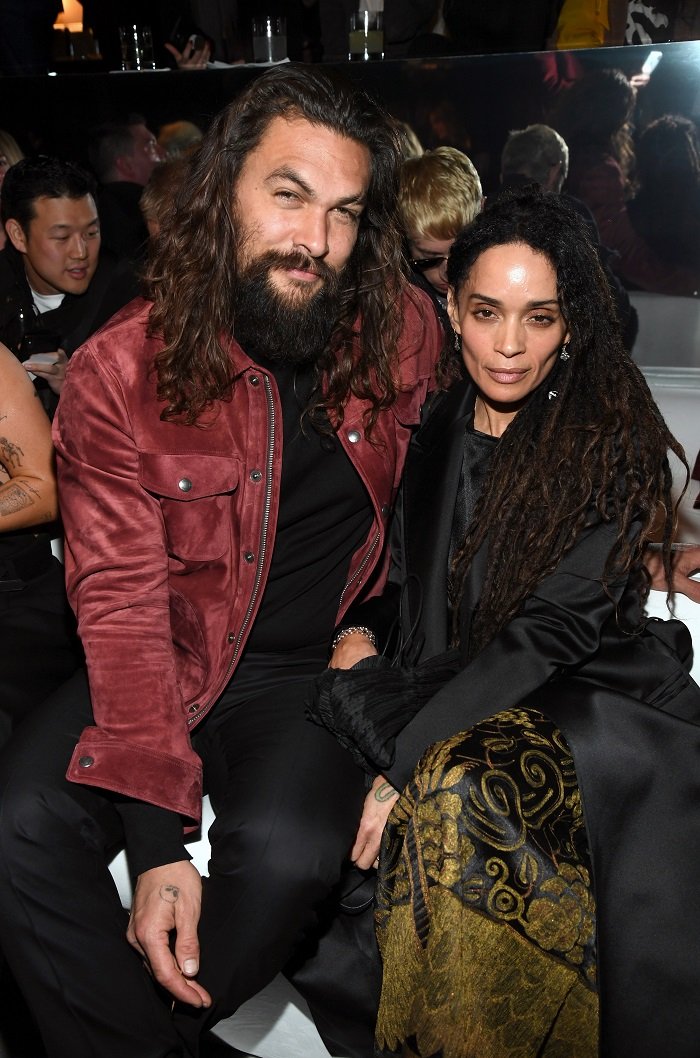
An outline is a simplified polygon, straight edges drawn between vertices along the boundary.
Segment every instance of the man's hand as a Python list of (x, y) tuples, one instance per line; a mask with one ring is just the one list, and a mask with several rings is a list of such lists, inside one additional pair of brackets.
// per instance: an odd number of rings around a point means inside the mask
[[(201, 878), (195, 867), (188, 861), (180, 861), (148, 870), (140, 875), (136, 886), (127, 934), (128, 941), (145, 959), (156, 980), (178, 1000), (198, 1008), (211, 1006), (211, 998), (205, 989), (193, 979), (199, 971), (199, 945), (197, 931), (201, 906)], [(176, 934), (174, 956), (170, 947), (170, 935), (173, 930)]]
[(399, 795), (384, 776), (380, 775), (374, 781), (372, 787), (365, 800), (363, 811), (356, 839), (350, 854), (351, 861), (360, 869), (367, 869), (376, 864), (379, 853), (383, 831), (388, 817)]
[(352, 633), (343, 637), (333, 652), (328, 667), (334, 669), (348, 669), (361, 660), (367, 657), (377, 655), (377, 650), (366, 636), (360, 633)]
[(24, 369), (38, 377), (45, 379), (53, 392), (60, 395), (65, 379), (68, 358), (64, 350), (60, 348), (53, 353), (36, 354), (23, 363)]
[[(685, 595), (695, 602), (700, 602), (700, 582), (689, 578), (700, 570), (700, 545), (690, 545), (672, 551), (671, 559), (672, 569), (672, 580), (671, 589), (675, 592)], [(644, 561), (651, 578), (651, 589), (667, 592), (669, 588), (663, 566), (661, 550), (648, 548), (644, 554)]]

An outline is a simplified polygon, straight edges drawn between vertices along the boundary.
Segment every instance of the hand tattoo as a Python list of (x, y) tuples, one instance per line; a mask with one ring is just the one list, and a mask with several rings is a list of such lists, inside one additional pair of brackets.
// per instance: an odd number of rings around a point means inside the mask
[(159, 895), (163, 901), (173, 904), (178, 900), (180, 890), (177, 886), (170, 884), (160, 886)]
[(385, 802), (398, 795), (398, 791), (394, 789), (389, 782), (383, 782), (375, 791), (375, 800), (379, 802)]

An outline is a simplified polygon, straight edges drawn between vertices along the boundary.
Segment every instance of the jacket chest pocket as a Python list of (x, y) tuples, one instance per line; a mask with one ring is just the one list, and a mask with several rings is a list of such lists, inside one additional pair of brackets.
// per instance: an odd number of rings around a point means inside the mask
[(189, 561), (209, 561), (220, 558), (227, 550), (231, 537), (231, 517), (232, 495), (238, 487), (239, 467), (236, 458), (206, 453), (167, 454), (143, 452), (139, 458), (139, 480), (142, 487), (156, 498), (160, 504), (169, 553), (174, 557)]

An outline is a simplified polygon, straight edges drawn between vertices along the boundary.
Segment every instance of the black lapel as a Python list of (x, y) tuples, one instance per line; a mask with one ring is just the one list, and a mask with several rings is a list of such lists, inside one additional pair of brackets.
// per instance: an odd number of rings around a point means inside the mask
[(421, 656), (428, 657), (447, 648), (449, 639), (446, 583), (451, 529), (462, 461), (465, 430), (473, 415), (474, 389), (470, 382), (459, 382), (436, 400), (425, 423), (418, 432), (411, 446), (403, 481), (404, 497), (404, 535), (403, 548), (406, 567), (420, 584), (420, 589), (414, 579), (409, 587), (409, 625), (417, 620), (422, 601), (419, 624), (423, 644)]

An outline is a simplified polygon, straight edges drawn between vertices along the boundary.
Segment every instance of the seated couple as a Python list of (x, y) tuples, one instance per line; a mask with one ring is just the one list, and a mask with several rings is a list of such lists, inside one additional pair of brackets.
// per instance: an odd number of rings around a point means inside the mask
[[(199, 1055), (203, 1033), (271, 979), (316, 925), (317, 913), (339, 883), (344, 855), (370, 867), (391, 805), (379, 866), (378, 923), (385, 972), (376, 1041), (384, 1053), (449, 1058), (543, 1055), (694, 1055), (699, 1034), (696, 911), (698, 694), (687, 673), (690, 637), (678, 622), (644, 622), (643, 547), (660, 533), (667, 576), (673, 522), (667, 452), (680, 452), (622, 346), (606, 281), (580, 221), (553, 195), (524, 193), (499, 199), (455, 243), (448, 268), (450, 312), (470, 378), (439, 392), (412, 444), (395, 519), (392, 586), (381, 598), (389, 518), (411, 436), (433, 376), (441, 332), (428, 298), (405, 283), (395, 207), (399, 154), (395, 127), (371, 100), (320, 70), (284, 66), (265, 72), (218, 116), (191, 160), (149, 269), (150, 301), (131, 305), (72, 357), (56, 430), (69, 593), (78, 615), (89, 680), (81, 672), (22, 723), (0, 759), (0, 943), (38, 1021), (50, 1058), (181, 1058)], [(333, 633), (364, 626), (381, 638), (398, 611), (401, 619), (400, 664), (373, 668), (371, 636), (342, 636), (318, 685), (319, 714), (334, 730), (306, 718), (310, 681), (324, 670)], [(181, 833), (198, 822), (204, 781), (216, 813), (206, 880), (189, 864)], [(137, 884), (128, 924), (106, 865), (115, 847), (125, 842)], [(338, 980), (341, 960), (325, 971), (326, 992), (347, 995), (346, 1021), (360, 1020), (362, 980)]]

